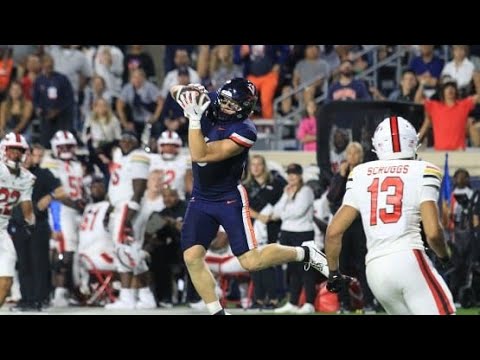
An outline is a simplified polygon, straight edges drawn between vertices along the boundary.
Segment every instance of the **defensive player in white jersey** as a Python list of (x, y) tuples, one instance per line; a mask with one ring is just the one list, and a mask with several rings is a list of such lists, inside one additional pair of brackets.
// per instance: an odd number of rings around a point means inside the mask
[(180, 137), (176, 132), (167, 130), (163, 132), (157, 141), (158, 150), (158, 154), (151, 154), (151, 170), (161, 170), (163, 173), (164, 183), (173, 189), (176, 189), (181, 200), (185, 200), (186, 193), (191, 193), (193, 184), (192, 170), (190, 156), (179, 152), (182, 145), (182, 141)]
[(94, 178), (90, 186), (93, 203), (88, 204), (85, 208), (79, 230), (79, 242), (78, 253), (81, 263), (89, 270), (94, 268), (104, 271), (110, 271), (115, 270), (114, 261), (114, 245), (111, 235), (104, 226), (104, 219), (110, 206), (109, 202), (105, 200), (106, 192), (105, 186), (102, 178)]
[(15, 270), (16, 256), (16, 252), (10, 236), (7, 231), (7, 227), (12, 211), (13, 207), (19, 204), (22, 210), (28, 232), (32, 232), (35, 220), (31, 198), (35, 176), (21, 166), (24, 161), (29, 148), (28, 144), (22, 135), (12, 133), (8, 133), (0, 143), (0, 155), (1, 159), (0, 166), (0, 307), (4, 302), (6, 297), (9, 293), (11, 286)]
[(415, 129), (408, 121), (400, 117), (393, 116), (384, 120), (378, 126), (371, 141), (379, 160), (358, 165), (349, 176), (342, 206), (335, 215), (327, 230), (325, 243), (327, 259), (330, 272), (327, 288), (335, 292), (346, 283), (338, 270), (338, 262), (343, 234), (356, 217), (360, 214), (367, 239), (366, 272), (368, 283), (374, 295), (389, 314), (455, 314), (451, 292), (426, 255), (420, 233), (420, 221), (422, 221), (428, 244), (444, 265), (449, 263), (449, 252), (444, 239), (442, 226), (439, 219), (437, 204), (442, 175), (439, 168), (425, 161), (416, 161), (416, 154), (418, 138)]
[[(149, 304), (155, 303), (153, 294), (145, 284), (147, 284), (148, 267), (142, 252), (140, 240), (142, 236), (141, 231), (141, 216), (138, 216), (141, 211), (141, 204), (145, 193), (150, 166), (150, 159), (147, 153), (139, 148), (139, 142), (134, 131), (123, 131), (119, 144), (121, 148), (115, 150), (113, 154), (113, 160), (109, 167), (111, 175), (108, 192), (109, 199), (111, 206), (111, 216), (107, 217), (115, 246), (115, 263), (121, 279), (121, 288), (118, 300), (114, 303), (105, 306), (109, 309), (134, 309), (135, 307), (144, 308)], [(139, 300), (137, 305), (136, 293), (137, 288)]]
[(67, 298), (68, 288), (73, 288), (72, 270), (74, 253), (78, 250), (78, 231), (80, 218), (85, 206), (83, 198), (83, 170), (80, 162), (76, 160), (75, 153), (77, 142), (73, 134), (68, 131), (58, 130), (51, 140), (52, 158), (46, 158), (41, 166), (50, 170), (55, 177), (59, 179), (67, 196), (61, 199), (60, 214), (59, 213), (60, 225), (60, 231), (56, 242), (59, 258), (54, 265), (56, 273), (55, 280), (55, 289), (53, 303), (54, 307), (63, 307), (68, 306)]

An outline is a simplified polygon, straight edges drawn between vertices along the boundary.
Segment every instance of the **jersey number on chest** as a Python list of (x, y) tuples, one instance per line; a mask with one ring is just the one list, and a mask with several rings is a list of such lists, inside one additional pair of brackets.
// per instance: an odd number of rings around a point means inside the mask
[(20, 197), (20, 192), (16, 190), (10, 190), (6, 188), (0, 188), (0, 215), (10, 216), (12, 211), (12, 207), (15, 206)]
[[(388, 177), (384, 179), (379, 188), (380, 178), (374, 178), (372, 183), (367, 189), (371, 196), (370, 226), (377, 226), (378, 216), (384, 224), (389, 224), (398, 222), (402, 214), (402, 206), (404, 183), (400, 177)], [(379, 209), (379, 202), (378, 198), (379, 192), (390, 192), (386, 196), (385, 206), (389, 205), (389, 207), (382, 207)]]

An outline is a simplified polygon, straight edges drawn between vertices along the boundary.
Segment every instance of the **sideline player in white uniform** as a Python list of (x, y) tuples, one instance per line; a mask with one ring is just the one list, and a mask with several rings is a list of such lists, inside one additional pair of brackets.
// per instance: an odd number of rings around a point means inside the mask
[(139, 225), (138, 230), (138, 240), (141, 246), (143, 246), (145, 237), (145, 232), (148, 220), (153, 212), (161, 212), (165, 207), (162, 194), (165, 185), (163, 181), (163, 172), (157, 169), (150, 172), (148, 176), (146, 191), (141, 203), (141, 209), (137, 216), (137, 221)]
[(134, 131), (123, 131), (119, 144), (121, 149), (115, 149), (110, 167), (111, 174), (108, 192), (109, 200), (113, 211), (107, 219), (115, 246), (115, 261), (117, 270), (120, 274), (121, 288), (118, 300), (112, 304), (106, 304), (105, 309), (134, 309), (137, 305), (136, 292), (138, 288), (139, 303), (155, 303), (153, 294), (147, 285), (148, 267), (145, 260), (145, 255), (141, 250), (140, 237), (141, 239), (140, 219), (138, 215), (141, 210), (141, 204), (145, 193), (150, 166), (150, 159), (147, 153), (138, 148), (139, 142)]
[(90, 277), (88, 271), (95, 269), (101, 271), (115, 271), (114, 258), (114, 244), (112, 240), (110, 232), (104, 226), (104, 220), (110, 206), (109, 202), (105, 200), (106, 194), (105, 186), (102, 178), (94, 178), (90, 185), (91, 197), (93, 202), (88, 204), (84, 211), (79, 229), (78, 259), (75, 260), (78, 265), (78, 271), (80, 287), (80, 291), (85, 294), (89, 294), (91, 290), (89, 286)]
[(115, 270), (114, 261), (114, 244), (112, 240), (111, 235), (104, 226), (104, 219), (108, 211), (110, 204), (105, 199), (106, 193), (105, 186), (102, 178), (97, 178), (92, 181), (91, 186), (91, 195), (93, 202), (87, 205), (84, 211), (81, 223), (79, 229), (79, 243), (78, 252), (79, 256), (84, 258), (79, 260), (89, 269), (95, 268), (102, 271), (111, 271)]
[(455, 309), (450, 291), (445, 283), (426, 255), (420, 233), (420, 221), (422, 221), (428, 243), (443, 264), (447, 265), (449, 261), (449, 253), (443, 235), (443, 230), (439, 219), (437, 204), (442, 175), (439, 168), (425, 161), (415, 160), (418, 140), (416, 131), (408, 121), (400, 117), (391, 116), (378, 125), (372, 140), (374, 149), (380, 160), (359, 165), (350, 173), (342, 206), (334, 217), (327, 230), (326, 239), (326, 253), (330, 274), (327, 287), (330, 291), (338, 291), (345, 283), (337, 268), (343, 234), (356, 217), (360, 214), (367, 239), (366, 272), (368, 283), (374, 295), (389, 314), (455, 314)]
[(12, 240), (7, 231), (8, 222), (11, 216), (12, 208), (18, 204), (20, 204), (27, 227), (28, 232), (32, 232), (35, 220), (31, 198), (35, 176), (20, 165), (25, 161), (26, 153), (29, 148), (28, 144), (22, 135), (12, 133), (8, 133), (0, 143), (0, 154), (1, 158), (0, 167), (0, 307), (4, 302), (6, 297), (9, 293), (12, 284), (17, 256)]
[(220, 273), (227, 274), (243, 272), (247, 272), (241, 265), (236, 256), (234, 255), (228, 242), (228, 237), (224, 228), (220, 225), (217, 236), (206, 253), (205, 261), (210, 269), (215, 275)]
[(151, 154), (151, 170), (161, 170), (163, 173), (164, 183), (173, 189), (176, 189), (181, 200), (185, 200), (186, 193), (191, 193), (193, 184), (192, 170), (190, 156), (179, 152), (182, 145), (182, 140), (176, 132), (167, 130), (163, 132), (157, 141), (158, 150), (158, 154)]
[(72, 132), (60, 130), (55, 133), (51, 140), (51, 145), (53, 158), (45, 159), (41, 166), (50, 170), (55, 177), (59, 179), (66, 194), (66, 197), (62, 198), (61, 202), (59, 218), (60, 222), (60, 232), (56, 242), (59, 259), (55, 265), (56, 272), (55, 281), (55, 289), (53, 303), (54, 307), (63, 307), (68, 306), (67, 296), (68, 292), (67, 288), (73, 288), (72, 270), (74, 253), (78, 250), (78, 234), (80, 218), (85, 206), (83, 198), (83, 170), (80, 162), (76, 160), (75, 151), (77, 142)]

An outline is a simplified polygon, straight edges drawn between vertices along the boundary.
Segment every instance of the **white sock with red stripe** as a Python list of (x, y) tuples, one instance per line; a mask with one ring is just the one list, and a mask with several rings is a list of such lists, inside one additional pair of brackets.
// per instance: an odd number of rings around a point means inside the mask
[(224, 309), (223, 308), (218, 300), (207, 304), (206, 305), (206, 306), (208, 310), (210, 315), (216, 314), (217, 313)]

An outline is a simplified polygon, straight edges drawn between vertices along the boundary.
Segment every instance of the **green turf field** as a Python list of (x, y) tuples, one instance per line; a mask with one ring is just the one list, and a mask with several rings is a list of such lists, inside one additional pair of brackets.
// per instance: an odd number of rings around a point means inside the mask
[(457, 309), (457, 314), (460, 315), (480, 315), (480, 308), (471, 308), (467, 309)]

